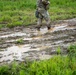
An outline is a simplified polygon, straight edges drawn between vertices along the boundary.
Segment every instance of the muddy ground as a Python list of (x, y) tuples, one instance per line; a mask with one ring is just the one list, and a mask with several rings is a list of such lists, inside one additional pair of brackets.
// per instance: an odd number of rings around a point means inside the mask
[[(48, 59), (54, 55), (58, 53), (58, 49), (60, 48), (61, 49), (61, 53), (62, 55), (66, 55), (67, 53), (67, 47), (72, 44), (76, 43), (76, 18), (73, 19), (66, 20), (62, 20), (51, 24), (52, 29), (51, 29), (48, 31), (46, 26), (44, 24), (41, 28), (40, 31), (37, 31), (33, 25), (28, 27), (16, 27), (11, 29), (7, 28), (4, 28), (0, 30), (0, 64), (5, 63), (9, 63), (15, 60), (15, 61), (19, 61), (34, 60), (41, 60)], [(23, 44), (19, 44), (18, 42), (21, 38), (23, 42), (20, 42)]]

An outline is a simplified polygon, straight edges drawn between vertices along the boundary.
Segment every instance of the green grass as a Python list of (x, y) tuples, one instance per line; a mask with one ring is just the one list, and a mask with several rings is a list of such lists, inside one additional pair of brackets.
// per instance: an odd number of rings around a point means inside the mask
[(76, 45), (72, 45), (68, 47), (68, 56), (71, 58), (69, 59), (76, 58)]
[[(68, 55), (66, 56), (57, 55), (48, 60), (38, 61), (28, 62), (28, 61), (25, 63), (23, 62), (19, 64), (15, 62), (14, 61), (11, 65), (5, 66), (7, 65), (3, 66), (0, 66), (0, 75), (76, 75), (76, 45), (71, 45), (73, 46), (69, 46), (68, 49)], [(70, 57), (71, 56), (73, 57)]]
[(61, 50), (59, 46), (58, 49), (56, 51), (58, 55), (61, 54)]
[(21, 38), (17, 40), (16, 43), (19, 44), (23, 44), (24, 40)]
[[(36, 0), (31, 1), (33, 0), (0, 0), (0, 25), (5, 24), (6, 27), (10, 27), (11, 28), (15, 26), (16, 26), (20, 25), (18, 26), (24, 25), (24, 26), (32, 24), (35, 24), (37, 20), (34, 14), (35, 13), (36, 5)], [(52, 21), (64, 19), (75, 18), (76, 16), (76, 0), (62, 0), (64, 1), (58, 0), (50, 0), (50, 4), (51, 2), (49, 11), (51, 20)]]

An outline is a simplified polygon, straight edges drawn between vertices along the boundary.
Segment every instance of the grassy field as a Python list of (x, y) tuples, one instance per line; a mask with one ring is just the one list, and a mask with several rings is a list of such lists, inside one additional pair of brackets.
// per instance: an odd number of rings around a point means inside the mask
[[(36, 24), (37, 19), (36, 18), (34, 12), (35, 14), (36, 4), (36, 0), (31, 1), (33, 0), (0, 0), (0, 28), (5, 27), (10, 27), (11, 28), (15, 26), (20, 26), (24, 25), (24, 26), (32, 24), (30, 25), (35, 24)], [(58, 0), (50, 0), (50, 4), (51, 2), (49, 11), (50, 15), (51, 21), (59, 20), (63, 19), (74, 18), (76, 17), (76, 0), (62, 0), (64, 1)]]
[(68, 55), (65, 57), (60, 55), (60, 54), (51, 58), (52, 59), (40, 61), (28, 62), (24, 63), (24, 62), (19, 64), (17, 63), (12, 63), (11, 65), (5, 66), (7, 65), (3, 66), (0, 66), (0, 75), (76, 75), (76, 45), (71, 45), (73, 46), (68, 47)]

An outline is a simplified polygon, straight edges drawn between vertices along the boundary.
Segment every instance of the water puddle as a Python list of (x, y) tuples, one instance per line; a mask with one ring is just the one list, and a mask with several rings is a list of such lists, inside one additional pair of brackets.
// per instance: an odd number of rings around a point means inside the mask
[(63, 25), (57, 26), (54, 27), (53, 32), (55, 31), (64, 30), (66, 29), (67, 25), (61, 24)]
[(42, 35), (43, 34), (44, 34), (48, 32), (48, 30), (46, 27), (42, 29), (42, 27), (40, 31)]
[(25, 36), (26, 34), (27, 33), (17, 32), (15, 33), (14, 33), (6, 35), (0, 36), (0, 38), (6, 38), (11, 37), (15, 37), (18, 36), (16, 37), (21, 36)]
[(53, 43), (58, 44), (60, 44), (64, 42), (65, 41), (60, 40)]
[[(37, 37), (27, 38), (23, 37), (25, 38), (20, 38), (24, 41), (28, 41), (41, 39), (43, 37), (41, 36), (35, 36)], [(5, 41), (6, 43), (15, 42), (21, 39), (14, 39), (12, 40), (7, 40)]]
[[(16, 59), (22, 61), (22, 54), (25, 53), (29, 52), (29, 51), (33, 52), (31, 51), (39, 51), (41, 49), (37, 48), (31, 48), (30, 44), (26, 44), (28, 45), (22, 45), (9, 47), (4, 51), (2, 51), (1, 50), (0, 55), (2, 55), (2, 57), (0, 57), (0, 62), (7, 61), (12, 61)], [(26, 56), (26, 55), (25, 54), (25, 56)]]
[[(73, 44), (75, 40), (76, 42), (75, 35), (75, 34), (72, 34), (75, 36), (72, 36), (71, 31), (72, 29), (73, 33), (74, 33), (76, 32), (74, 31), (73, 30), (76, 29), (75, 27), (76, 27), (75, 25), (71, 26), (67, 24), (69, 23), (63, 23), (61, 24), (57, 24), (52, 27), (54, 28), (52, 28), (48, 31), (47, 27), (41, 28), (40, 31), (38, 31), (35, 29), (31, 30), (33, 29), (29, 28), (30, 29), (26, 28), (27, 29), (27, 30), (23, 32), (18, 31), (20, 32), (11, 31), (13, 32), (11, 33), (7, 31), (6, 33), (4, 32), (5, 33), (0, 33), (1, 35), (0, 34), (0, 39), (3, 39), (1, 43), (0, 41), (0, 47), (4, 46), (3, 47), (4, 51), (0, 51), (0, 63), (5, 62), (12, 62), (13, 60), (24, 61), (23, 57), (24, 58), (25, 58), (29, 56), (31, 56), (31, 58), (34, 57), (36, 57), (36, 53), (38, 54), (39, 58), (39, 59), (44, 60), (44, 59), (48, 59), (53, 56), (49, 55), (50, 50), (53, 54), (56, 50), (54, 49), (59, 46), (59, 45), (65, 47), (71, 43), (72, 42)], [(22, 39), (24, 43), (23, 44), (25, 45), (20, 45), (13, 42), (19, 41), (17, 40)], [(11, 47), (5, 48), (7, 47), (3, 45), (7, 45), (11, 44)], [(42, 51), (46, 52), (43, 54), (38, 52), (44, 52)], [(70, 30), (69, 33), (65, 30)], [(49, 34), (46, 33), (53, 33), (53, 35)], [(57, 34), (52, 32), (58, 32)], [(62, 32), (64, 33), (62, 35), (61, 31)], [(74, 39), (74, 41), (70, 41), (72, 40)], [(24, 31), (25, 29), (25, 28), (23, 29)], [(32, 56), (30, 55), (31, 53), (32, 55)], [(66, 33), (63, 32), (65, 31)], [(60, 30), (61, 32), (59, 32)], [(70, 32), (70, 36), (69, 34)]]
[(75, 26), (68, 26), (68, 24), (59, 24), (61, 25), (57, 25), (53, 28), (49, 30), (49, 32), (53, 32), (57, 31), (55, 32), (62, 30), (62, 31), (68, 29), (66, 30), (71, 30), (76, 29)]
[(44, 46), (40, 47), (40, 50), (42, 50), (50, 48), (50, 46)]
[(68, 29), (76, 29), (76, 27), (74, 26), (67, 26)]
[(47, 46), (35, 47), (36, 46), (32, 47), (32, 45), (28, 44), (24, 45), (18, 45), (17, 47), (17, 45), (10, 47), (8, 47), (5, 51), (1, 51), (0, 54), (1, 55), (0, 58), (0, 62), (12, 62), (14, 60), (23, 61), (22, 57), (23, 59), (23, 54), (25, 54), (25, 58), (27, 56), (26, 53), (30, 54), (29, 53), (29, 52), (40, 51), (44, 49), (50, 48), (48, 47), (50, 46)]

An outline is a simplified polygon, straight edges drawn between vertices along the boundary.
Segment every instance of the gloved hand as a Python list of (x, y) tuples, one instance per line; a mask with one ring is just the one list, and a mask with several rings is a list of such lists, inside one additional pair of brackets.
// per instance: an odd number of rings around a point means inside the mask
[(42, 3), (46, 5), (50, 4), (51, 3), (47, 0), (42, 0)]
[(43, 5), (44, 3), (44, 7), (47, 11), (49, 9), (50, 5), (50, 4), (49, 0), (42, 0)]

